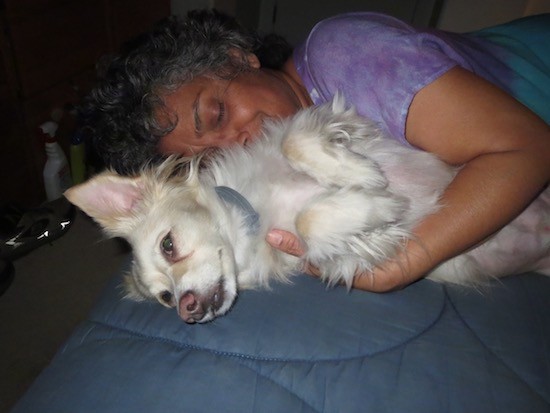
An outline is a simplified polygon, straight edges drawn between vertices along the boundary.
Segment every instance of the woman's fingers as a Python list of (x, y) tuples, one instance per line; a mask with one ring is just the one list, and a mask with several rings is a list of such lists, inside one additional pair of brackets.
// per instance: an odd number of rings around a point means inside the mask
[[(297, 236), (290, 232), (282, 230), (274, 229), (267, 234), (266, 239), (271, 246), (285, 253), (299, 257), (305, 253), (305, 250)], [(307, 274), (314, 276), (320, 276), (320, 272), (317, 268), (309, 263), (306, 263), (302, 271)]]
[(266, 237), (266, 241), (273, 247), (281, 251), (291, 255), (298, 256), (304, 255), (305, 251), (298, 237), (290, 232), (282, 230), (274, 229), (268, 233)]
[[(353, 283), (353, 287), (362, 290), (374, 292), (387, 292), (403, 288), (408, 284), (422, 277), (407, 272), (409, 260), (405, 259), (400, 263), (395, 260), (391, 260), (384, 265), (376, 268), (371, 272), (357, 273), (354, 278)], [(273, 228), (266, 236), (266, 241), (273, 247), (285, 253), (300, 257), (305, 253), (305, 249), (297, 236), (290, 232)], [(319, 269), (307, 262), (302, 270), (306, 273), (313, 276), (320, 276)]]

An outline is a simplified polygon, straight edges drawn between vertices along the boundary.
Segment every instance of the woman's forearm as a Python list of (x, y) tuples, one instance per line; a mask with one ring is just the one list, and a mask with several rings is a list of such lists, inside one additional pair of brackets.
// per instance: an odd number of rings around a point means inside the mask
[(532, 201), (548, 182), (550, 163), (544, 154), (547, 148), (528, 148), (521, 150), (483, 155), (468, 162), (462, 169), (445, 192), (441, 201), (442, 207), (438, 212), (426, 218), (414, 231), (415, 238), (409, 242), (404, 250), (382, 267), (377, 269), (371, 274), (358, 275), (354, 282), (354, 287), (373, 291), (386, 291), (404, 286), (426, 275), (438, 265), (476, 245), (500, 229), (515, 217)]
[[(481, 242), (508, 223), (524, 209), (550, 181), (550, 156), (547, 145), (514, 151), (483, 155), (471, 161), (463, 167), (445, 192), (441, 200), (442, 208), (436, 213), (428, 217), (418, 225), (414, 232), (414, 238), (410, 240), (401, 252), (371, 273), (358, 274), (354, 280), (353, 287), (360, 289), (378, 292), (383, 292), (401, 288), (423, 277), (441, 263), (465, 251)], [(268, 242), (274, 247), (294, 255), (303, 255), (304, 249), (297, 237), (285, 231), (272, 230), (268, 236)], [(313, 275), (317, 275), (319, 271), (311, 267), (306, 271)]]

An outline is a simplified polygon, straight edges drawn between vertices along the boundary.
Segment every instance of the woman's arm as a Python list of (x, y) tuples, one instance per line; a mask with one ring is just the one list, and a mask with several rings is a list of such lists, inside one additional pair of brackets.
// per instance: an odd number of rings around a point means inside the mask
[[(461, 253), (480, 242), (507, 224), (529, 204), (550, 180), (550, 129), (547, 124), (513, 98), (479, 77), (461, 68), (455, 68), (421, 90), (415, 97), (410, 107), (406, 125), (406, 137), (411, 144), (437, 155), (449, 164), (464, 165), (442, 197), (442, 209), (424, 220), (414, 231), (416, 241), (410, 241), (403, 252), (371, 274), (359, 274), (355, 279), (353, 287), (380, 292), (402, 287), (422, 277), (439, 264)], [(289, 233), (285, 233), (277, 248), (290, 252), (301, 252), (298, 240)]]

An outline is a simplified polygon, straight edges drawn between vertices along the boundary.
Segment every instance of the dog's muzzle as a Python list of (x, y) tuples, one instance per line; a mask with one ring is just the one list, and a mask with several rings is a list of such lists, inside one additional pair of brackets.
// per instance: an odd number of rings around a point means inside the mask
[(208, 315), (212, 315), (209, 319), (216, 317), (216, 313), (223, 305), (225, 296), (223, 279), (216, 286), (205, 294), (201, 294), (192, 290), (186, 292), (179, 298), (178, 312), (181, 318), (187, 323), (193, 324), (199, 322)]

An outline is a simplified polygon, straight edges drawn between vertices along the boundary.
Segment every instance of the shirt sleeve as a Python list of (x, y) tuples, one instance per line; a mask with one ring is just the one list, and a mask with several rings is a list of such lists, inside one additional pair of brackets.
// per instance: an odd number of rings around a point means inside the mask
[(305, 42), (295, 50), (294, 59), (297, 69), (309, 93), (316, 104), (330, 100), (337, 91), (344, 95), (348, 103), (354, 105), (359, 113), (379, 123), (389, 135), (408, 145), (405, 136), (405, 124), (410, 104), (414, 96), (418, 91), (461, 62), (458, 56), (454, 56), (454, 51), (429, 32), (416, 30), (404, 23), (388, 16), (372, 13), (350, 13), (325, 20), (316, 25)]

